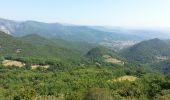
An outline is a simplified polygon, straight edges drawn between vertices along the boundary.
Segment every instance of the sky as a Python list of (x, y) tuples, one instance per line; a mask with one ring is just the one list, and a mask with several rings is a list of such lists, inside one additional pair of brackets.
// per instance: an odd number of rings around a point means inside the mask
[(170, 0), (0, 0), (0, 18), (4, 18), (14, 20), (22, 21), (29, 20), (33, 20), (51, 23), (57, 22), (61, 23), (65, 23), (81, 25), (110, 26), (114, 26), (135, 27), (170, 27)]

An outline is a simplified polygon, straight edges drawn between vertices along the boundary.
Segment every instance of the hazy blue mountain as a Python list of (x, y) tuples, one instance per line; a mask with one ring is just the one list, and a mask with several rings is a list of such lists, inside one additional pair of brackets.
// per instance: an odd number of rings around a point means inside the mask
[(105, 41), (122, 40), (131, 40), (140, 41), (153, 38), (158, 38), (165, 39), (170, 38), (170, 35), (167, 34), (169, 32), (167, 31), (143, 29), (131, 29), (119, 27), (115, 27), (95, 26), (80, 26), (69, 24), (52, 23), (48, 23), (33, 21), (17, 21), (2, 19), (0, 19), (0, 29), (4, 31), (6, 31), (10, 34), (14, 36), (19, 37), (31, 34), (36, 34), (49, 38), (57, 39), (61, 39), (71, 41), (83, 41), (92, 43), (96, 43)]
[(159, 28), (155, 27), (151, 28), (146, 28), (140, 27), (136, 28), (132, 28), (128, 27), (130, 28), (126, 27), (128, 28), (124, 27), (116, 27), (100, 26), (95, 26), (91, 28), (103, 31), (112, 32), (123, 34), (124, 34), (130, 37), (135, 37), (137, 41), (138, 40), (143, 40), (157, 38), (165, 39), (169, 39), (170, 37), (170, 30), (167, 28)]
[(42, 36), (44, 36), (50, 38), (57, 38), (66, 40), (79, 41), (97, 42), (100, 42), (106, 40), (132, 40), (134, 39), (137, 40), (142, 38), (134, 35), (131, 35), (123, 33), (116, 31), (118, 32), (110, 32), (105, 30), (95, 29), (93, 27), (89, 26), (80, 26), (64, 24), (54, 23), (47, 23), (32, 21), (25, 21), (21, 22), (9, 20), (4, 19), (0, 19), (0, 26), (2, 26), (9, 30), (10, 33), (14, 36), (24, 36), (30, 34), (38, 34)]

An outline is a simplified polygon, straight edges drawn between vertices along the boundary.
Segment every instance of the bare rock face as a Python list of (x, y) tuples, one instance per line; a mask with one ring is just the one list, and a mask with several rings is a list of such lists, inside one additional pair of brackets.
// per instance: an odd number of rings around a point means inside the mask
[(0, 31), (4, 32), (5, 33), (10, 35), (11, 34), (9, 30), (4, 26), (0, 25)]

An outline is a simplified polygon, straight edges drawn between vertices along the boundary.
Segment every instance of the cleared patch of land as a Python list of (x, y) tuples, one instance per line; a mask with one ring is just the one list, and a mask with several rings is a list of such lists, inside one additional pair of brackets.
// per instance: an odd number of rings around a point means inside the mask
[(104, 61), (109, 63), (116, 64), (123, 64), (125, 63), (120, 60), (113, 58), (112, 57), (108, 55), (104, 55), (103, 58), (106, 60)]
[(35, 70), (33, 69), (42, 68), (47, 69), (51, 66), (47, 65), (33, 65), (32, 64), (31, 69)]
[(158, 56), (156, 57), (158, 61), (156, 62), (163, 61), (170, 59), (166, 56)]
[(139, 78), (136, 77), (134, 76), (125, 75), (127, 76), (123, 76), (116, 79), (109, 80), (106, 82), (115, 82), (128, 81), (134, 81)]
[(21, 62), (13, 60), (4, 60), (3, 62), (2, 60), (2, 65), (5, 66), (14, 66), (21, 67), (25, 66), (25, 64)]

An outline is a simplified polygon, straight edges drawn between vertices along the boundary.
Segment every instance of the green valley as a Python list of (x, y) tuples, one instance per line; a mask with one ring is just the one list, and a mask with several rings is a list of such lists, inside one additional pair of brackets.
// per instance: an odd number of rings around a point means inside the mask
[(50, 39), (34, 34), (27, 35), (23, 37), (14, 37), (3, 32), (0, 32), (0, 54), (1, 58), (0, 71), (0, 99), (3, 100), (71, 100), (124, 100), (128, 99), (141, 100), (168, 100), (170, 93), (170, 86), (169, 65), (167, 59), (157, 61), (155, 57), (162, 56), (169, 56), (169, 49), (168, 44), (163, 42), (162, 40), (156, 39), (151, 40), (142, 42), (133, 46), (122, 50), (123, 51), (118, 52), (97, 44), (82, 42), (77, 42), (69, 41), (58, 39)]

